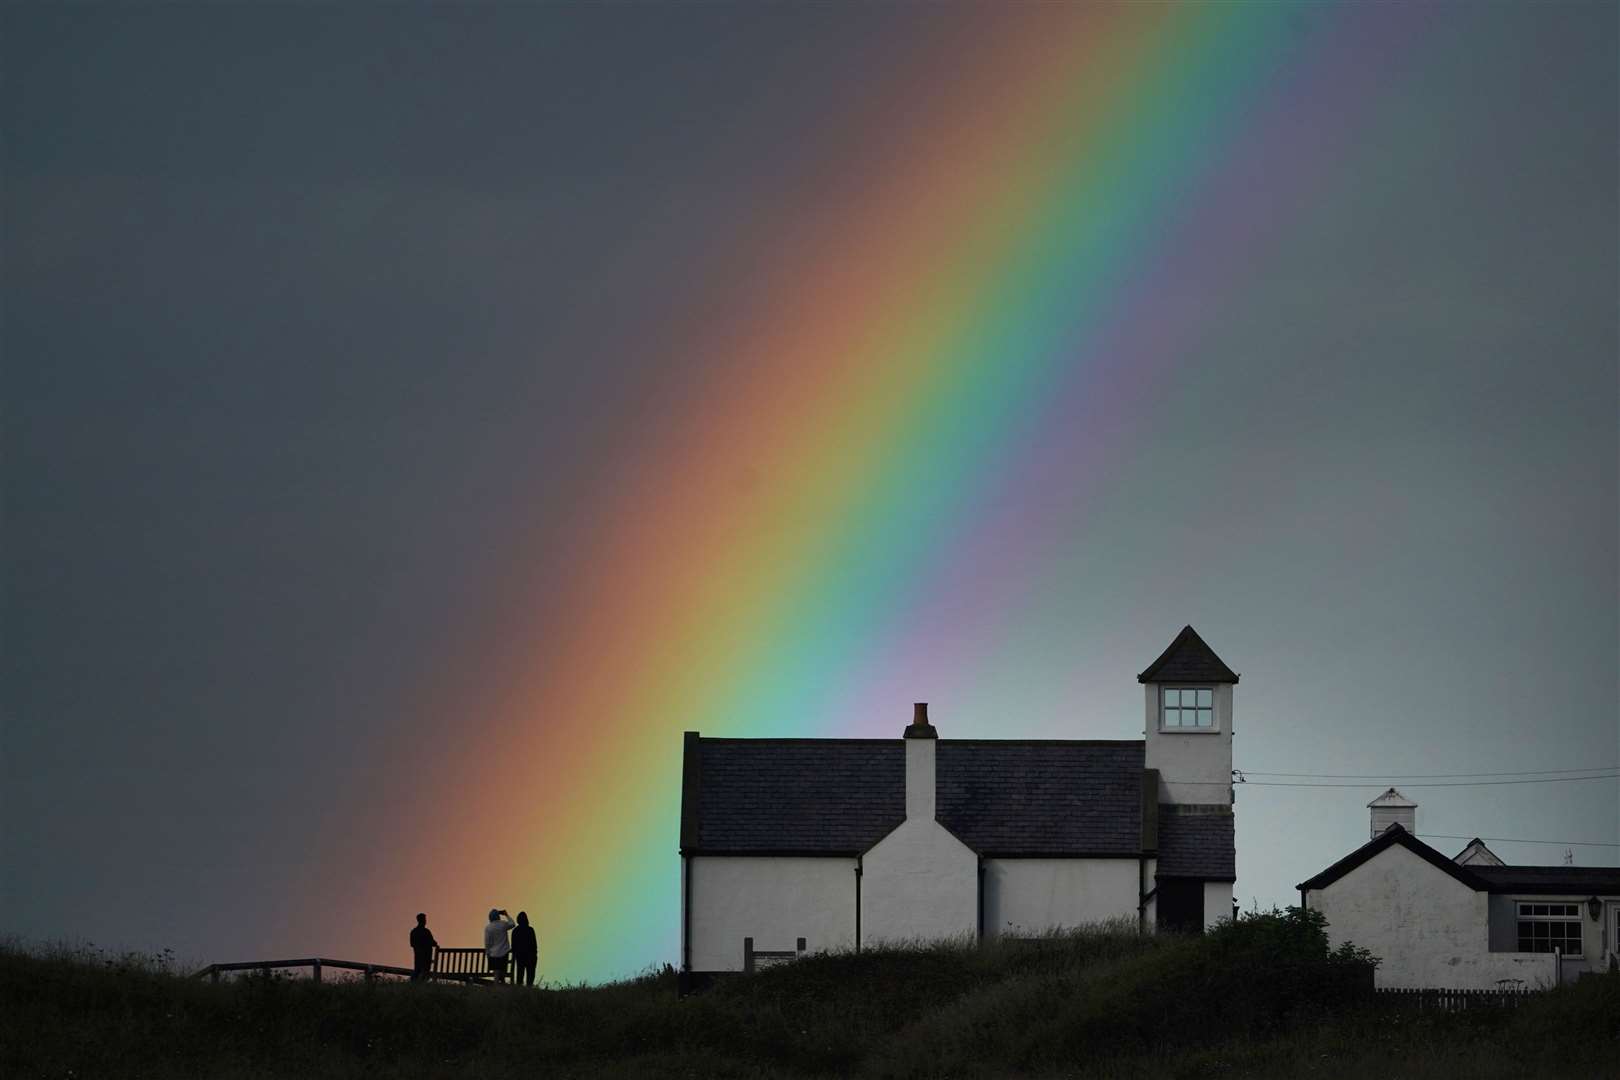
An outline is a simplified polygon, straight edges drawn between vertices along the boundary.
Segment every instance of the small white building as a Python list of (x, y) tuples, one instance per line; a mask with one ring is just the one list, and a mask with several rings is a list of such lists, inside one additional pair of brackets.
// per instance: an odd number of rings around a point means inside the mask
[(1549, 987), (1615, 963), (1620, 940), (1620, 867), (1507, 866), (1477, 837), (1450, 859), (1414, 836), (1417, 804), (1392, 789), (1372, 802), (1372, 840), (1299, 886), (1303, 906), (1323, 913), (1332, 945), (1351, 941), (1382, 959), (1374, 980), (1379, 988), (1487, 989)]
[(1143, 740), (942, 740), (921, 703), (899, 739), (729, 739), (685, 733), (681, 826), (682, 970), (695, 973), (743, 970), (755, 954), (853, 950), (880, 943), (1023, 936), (1122, 916), (1141, 927), (1199, 930), (1231, 915), (1235, 857), (1231, 783), (1234, 674), (1188, 626), (1138, 678), (1144, 688), (1145, 727)]

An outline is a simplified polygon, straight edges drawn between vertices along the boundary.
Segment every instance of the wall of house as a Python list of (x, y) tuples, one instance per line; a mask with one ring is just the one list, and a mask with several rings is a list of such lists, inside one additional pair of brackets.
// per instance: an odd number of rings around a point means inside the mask
[(1035, 935), (1050, 929), (1073, 927), (1109, 919), (1124, 919), (1136, 926), (1139, 897), (1139, 859), (1106, 859), (1051, 858), (1047, 859), (985, 859), (984, 890), (984, 926), (986, 937)]
[(1233, 916), (1233, 895), (1234, 883), (1222, 881), (1204, 882), (1204, 918), (1206, 931), (1221, 921), (1230, 921)]
[(1528, 986), (1550, 985), (1555, 977), (1550, 955), (1489, 951), (1488, 894), (1473, 890), (1401, 846), (1394, 844), (1327, 887), (1307, 894), (1306, 905), (1325, 914), (1330, 943), (1336, 947), (1349, 939), (1381, 959), (1374, 983), (1382, 987), (1495, 989), (1502, 979), (1518, 979)]
[[(1158, 860), (1154, 858), (1148, 858), (1142, 862), (1139, 884), (1142, 896), (1153, 891), (1155, 886)], [(1145, 932), (1151, 932), (1157, 925), (1156, 897), (1149, 897), (1144, 905), (1139, 926)]]
[(1160, 770), (1159, 802), (1166, 803), (1230, 806), (1232, 801), (1233, 687), (1229, 684), (1218, 684), (1213, 687), (1214, 731), (1159, 731), (1161, 685), (1145, 683), (1145, 767)]
[(978, 924), (978, 856), (932, 818), (910, 818), (872, 847), (862, 859), (861, 942), (862, 946), (961, 937), (976, 939)]
[(753, 936), (757, 950), (792, 950), (798, 937), (805, 937), (808, 951), (852, 949), (855, 943), (856, 863), (855, 858), (694, 856), (686, 860), (686, 872), (690, 879), (690, 960), (693, 971), (740, 971), (743, 966), (743, 938)]
[[(1573, 956), (1565, 968), (1566, 979), (1579, 970), (1603, 970), (1606, 966), (1606, 955), (1613, 947), (1607, 940), (1604, 914), (1607, 904), (1600, 905), (1598, 916), (1594, 918), (1587, 909), (1587, 896), (1568, 895), (1492, 894), (1489, 898), (1489, 947), (1494, 952), (1511, 952), (1516, 950), (1518, 941), (1518, 902), (1576, 904), (1582, 923), (1583, 963), (1575, 964)], [(1611, 904), (1620, 897), (1608, 897)]]

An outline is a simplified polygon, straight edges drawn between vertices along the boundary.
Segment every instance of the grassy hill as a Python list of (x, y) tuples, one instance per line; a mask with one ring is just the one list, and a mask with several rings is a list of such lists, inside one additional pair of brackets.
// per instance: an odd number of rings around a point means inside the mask
[(1203, 938), (1149, 937), (1103, 928), (1021, 945), (917, 948), (814, 957), (679, 999), (671, 972), (603, 986), (532, 991), (252, 978), (214, 985), (168, 974), (158, 965), (0, 951), (0, 1074), (9, 1077), (618, 1077), (1001, 1077), (1620, 1077), (1620, 977), (1608, 976), (1535, 998), (1517, 1009), (1447, 1015), (1379, 1009), (1361, 992), (1366, 970), (1352, 949), (1329, 954), (1319, 921), (1294, 912), (1252, 915)]

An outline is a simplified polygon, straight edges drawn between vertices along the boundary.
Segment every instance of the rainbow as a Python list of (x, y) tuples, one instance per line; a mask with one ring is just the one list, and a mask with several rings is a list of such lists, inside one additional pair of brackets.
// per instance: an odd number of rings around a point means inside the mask
[[(1145, 402), (1175, 366), (1193, 363), (1211, 311), (1243, 303), (1243, 283), (1343, 165), (1345, 133), (1308, 129), (1292, 106), (1303, 98), (1352, 127), (1376, 89), (1380, 62), (1411, 34), (1413, 18), (1382, 9), (1214, 3), (1193, 5), (1034, 6), (930, 13), (942, 25), (901, 58), (866, 116), (824, 204), (766, 228), (749, 251), (730, 253), (734, 302), (660, 331), (672, 370), (694, 374), (669, 405), (674, 421), (631, 448), (626, 480), (581, 509), (568, 594), (541, 595), (537, 571), (512, 568), (511, 586), (532, 616), (502, 630), (511, 651), (486, 666), (516, 675), (486, 686), (447, 676), (429, 697), (458, 753), (424, 782), (420, 797), (441, 807), (404, 858), (372, 866), (369, 905), (415, 910), (415, 897), (458, 915), (443, 942), (474, 941), (480, 914), (492, 904), (528, 908), (539, 929), (547, 978), (599, 980), (678, 958), (678, 797), (682, 730), (739, 736), (896, 734), (910, 703), (940, 689), (905, 685), (923, 658), (966, 672), (1020, 646), (1016, 633), (907, 633), (919, 620), (950, 627), (952, 611), (1018, 607), (1058, 634), (1063, 612), (1042, 610), (1041, 577), (1082, 556), (1087, 493), (1107, 482), (1119, 422), (1096, 402)], [(1043, 520), (1002, 521), (997, 501), (1019, 491), (1042, 493)], [(974, 566), (1019, 564), (1020, 595), (995, 594)], [(378, 930), (374, 951), (396, 951), (402, 928)]]

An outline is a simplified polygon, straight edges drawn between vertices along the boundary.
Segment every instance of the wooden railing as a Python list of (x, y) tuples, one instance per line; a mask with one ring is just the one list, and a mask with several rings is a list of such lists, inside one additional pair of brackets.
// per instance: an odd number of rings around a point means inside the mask
[(235, 972), (249, 972), (270, 977), (274, 971), (309, 968), (313, 981), (321, 982), (323, 970), (327, 968), (361, 972), (369, 982), (381, 974), (411, 977), (413, 971), (409, 968), (318, 957), (287, 960), (259, 961), (211, 964), (195, 973), (196, 978), (208, 977), (214, 982), (218, 982), (222, 973)]
[(744, 937), (744, 973), (752, 973), (763, 967), (790, 962), (804, 955), (806, 951), (806, 939), (802, 937), (796, 939), (796, 946), (794, 950), (755, 950), (753, 937)]
[(1475, 989), (1381, 988), (1375, 991), (1375, 999), (1379, 1004), (1415, 1011), (1438, 1011), (1451, 1012), (1482, 1009), (1513, 1008), (1542, 991), (1527, 988)]
[[(372, 981), (381, 975), (409, 978), (414, 975), (413, 968), (319, 957), (284, 960), (257, 961), (211, 964), (195, 973), (196, 978), (207, 977), (217, 983), (222, 973), (247, 972), (269, 977), (276, 971), (310, 969), (312, 981), (321, 982), (324, 969), (334, 969), (361, 973), (366, 981)], [(487, 955), (482, 948), (438, 948), (429, 974), (429, 978), (471, 983), (483, 983), (493, 980), (494, 974), (489, 968)]]

